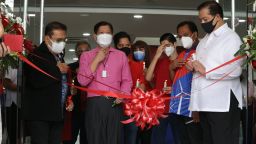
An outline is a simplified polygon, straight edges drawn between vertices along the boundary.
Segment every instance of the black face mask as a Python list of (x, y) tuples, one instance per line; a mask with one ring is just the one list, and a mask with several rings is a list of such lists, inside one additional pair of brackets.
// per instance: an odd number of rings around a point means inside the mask
[(124, 52), (126, 55), (127, 56), (130, 54), (131, 50), (129, 47), (122, 47), (124, 48), (120, 48), (119, 50)]
[(201, 24), (202, 27), (206, 33), (211, 33), (214, 29), (217, 24), (217, 21), (215, 25), (213, 25), (213, 20), (216, 18), (214, 17), (210, 22), (202, 23)]

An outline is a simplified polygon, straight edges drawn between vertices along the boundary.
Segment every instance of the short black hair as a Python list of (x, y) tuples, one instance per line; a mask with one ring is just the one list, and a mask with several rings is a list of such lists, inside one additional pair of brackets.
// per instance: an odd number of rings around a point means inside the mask
[(96, 34), (101, 26), (109, 26), (111, 30), (112, 34), (113, 32), (113, 27), (111, 23), (105, 21), (101, 21), (97, 23), (94, 27), (94, 33)]
[(204, 2), (198, 6), (197, 10), (199, 10), (199, 11), (204, 8), (208, 8), (211, 15), (214, 16), (217, 14), (219, 14), (222, 19), (224, 17), (223, 10), (219, 3), (215, 1), (207, 1), (205, 2)]
[(131, 40), (130, 35), (126, 32), (121, 31), (121, 32), (116, 33), (113, 38), (114, 44), (116, 48), (119, 42), (121, 40), (119, 39), (126, 38), (131, 42)]
[(83, 44), (88, 45), (89, 50), (91, 48), (90, 44), (86, 41), (80, 41), (76, 43), (75, 50), (77, 50), (80, 45), (85, 45)]
[(198, 29), (195, 23), (191, 21), (184, 21), (180, 23), (177, 25), (177, 31), (178, 33), (178, 29), (183, 26), (187, 25), (192, 33), (197, 32), (198, 34)]
[(66, 32), (67, 30), (67, 26), (65, 24), (55, 21), (48, 23), (45, 28), (45, 37), (46, 35), (49, 36), (53, 35), (53, 30), (62, 30)]
[(172, 43), (174, 44), (176, 41), (176, 40), (175, 36), (171, 33), (167, 33), (163, 34), (160, 38), (160, 43), (165, 40), (167, 40)]

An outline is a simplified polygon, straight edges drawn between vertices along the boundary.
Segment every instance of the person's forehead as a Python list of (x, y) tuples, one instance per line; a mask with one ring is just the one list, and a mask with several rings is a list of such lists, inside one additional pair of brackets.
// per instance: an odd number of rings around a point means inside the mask
[(109, 25), (104, 25), (99, 27), (98, 31), (103, 31), (103, 30), (107, 31), (111, 31), (111, 29)]
[(52, 31), (54, 33), (51, 33), (55, 36), (66, 36), (66, 31), (60, 29), (56, 29)]
[(124, 37), (119, 40), (119, 44), (124, 43), (130, 43), (129, 39), (126, 37)]
[(202, 9), (199, 11), (199, 19), (202, 19), (206, 17), (210, 17), (211, 16), (209, 11), (208, 7), (206, 7)]
[(188, 25), (187, 24), (182, 26), (178, 29), (178, 34), (191, 33), (191, 32)]

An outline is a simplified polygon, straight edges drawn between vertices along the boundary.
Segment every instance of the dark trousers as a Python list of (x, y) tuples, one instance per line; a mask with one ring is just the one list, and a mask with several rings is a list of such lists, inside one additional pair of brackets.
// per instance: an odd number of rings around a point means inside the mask
[(98, 97), (94, 97), (88, 98), (86, 107), (85, 122), (86, 135), (88, 142), (88, 144), (123, 144), (123, 125), (120, 121), (124, 120), (123, 109), (122, 105), (118, 105), (112, 106), (115, 99), (103, 97), (104, 96), (96, 96)]
[[(171, 126), (170, 118), (170, 114), (167, 118), (163, 118), (159, 119), (160, 123), (160, 124), (153, 127), (152, 130), (152, 134), (151, 139), (152, 144), (167, 144), (171, 143), (171, 144), (175, 143), (173, 144), (178, 144), (175, 140), (174, 136), (175, 138), (176, 136), (174, 134), (173, 130)], [(168, 134), (167, 135), (168, 129), (168, 128), (171, 128), (171, 130), (168, 130), (172, 133)]]
[(175, 138), (176, 144), (202, 144), (202, 129), (200, 123), (197, 123), (191, 122), (192, 118), (187, 117), (175, 114), (171, 114), (170, 116), (171, 124)]
[(79, 140), (80, 144), (87, 144), (86, 134), (85, 129), (85, 112), (81, 111), (73, 111), (72, 114), (72, 120), (71, 124), (72, 130), (72, 139), (69, 141), (63, 141), (63, 144), (75, 144), (77, 140), (78, 134), (79, 136)]
[[(136, 143), (138, 128), (135, 124), (134, 121), (133, 123), (125, 124), (124, 127), (124, 143), (127, 144), (136, 144)], [(126, 119), (129, 119), (129, 117), (126, 117)]]
[(63, 122), (61, 121), (56, 122), (44, 121), (29, 121), (29, 126), (31, 134), (31, 144), (60, 144), (61, 142), (61, 135), (63, 126)]
[(253, 135), (253, 107), (254, 106), (250, 105), (246, 108), (245, 107), (242, 109), (241, 118), (242, 124), (243, 140), (243, 144), (252, 144), (253, 140), (252, 133)]
[(238, 106), (238, 102), (236, 98), (233, 93), (234, 92), (231, 92), (230, 103), (230, 107), (229, 112), (200, 112), (200, 116), (201, 124), (203, 131), (203, 144), (239, 144), (239, 137), (240, 117), (240, 110)]
[(143, 129), (138, 128), (137, 139), (137, 144), (151, 144), (151, 138), (152, 128), (150, 129), (144, 128), (146, 129), (141, 130)]
[(6, 107), (6, 117), (7, 131), (9, 144), (16, 144), (19, 138), (20, 124), (19, 113), (18, 108), (16, 104), (12, 103), (13, 104), (9, 107)]

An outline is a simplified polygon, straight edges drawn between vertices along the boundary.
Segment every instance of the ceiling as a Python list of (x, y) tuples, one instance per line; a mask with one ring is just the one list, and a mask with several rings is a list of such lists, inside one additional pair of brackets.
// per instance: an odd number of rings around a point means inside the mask
[[(93, 33), (93, 26), (98, 22), (104, 20), (113, 24), (114, 28), (114, 32), (125, 31), (129, 33), (134, 40), (137, 37), (151, 37), (158, 38), (162, 34), (167, 32), (176, 33), (176, 25), (182, 21), (187, 20), (193, 21), (198, 25), (200, 37), (204, 36), (204, 33), (201, 28), (197, 15), (196, 7), (205, 0), (71, 0), (45, 0), (45, 8), (61, 9), (55, 12), (46, 10), (44, 20), (45, 20), (44, 24), (53, 21), (59, 21), (67, 25), (68, 29), (68, 34), (69, 40), (74, 41), (81, 39), (87, 39), (94, 47), (94, 43), (91, 37), (83, 37), (82, 34), (86, 32)], [(37, 17), (29, 17), (29, 24), (27, 34), (35, 43), (39, 44), (39, 31), (40, 27), (39, 24), (40, 16), (38, 7), (40, 6), (40, 0), (29, 0), (29, 8), (37, 8), (37, 10), (33, 9), (29, 9), (29, 13), (35, 13)], [(238, 11), (246, 12), (246, 0), (238, 0), (236, 3)], [(237, 32), (243, 36), (246, 32), (246, 23), (241, 23), (237, 28)], [(230, 11), (230, 0), (219, 0), (225, 11)], [(160, 14), (156, 12), (163, 10), (167, 12), (171, 10), (191, 10), (193, 14), (189, 11), (182, 14), (178, 13), (174, 14), (163, 11)], [(133, 16), (136, 12), (132, 11), (134, 8), (138, 10), (143, 10), (139, 14), (143, 14), (143, 19), (134, 19)], [(72, 58), (74, 57), (74, 53), (67, 51), (67, 58), (68, 62), (72, 62)], [(22, 6), (23, 0), (19, 1), (15, 1), (15, 7)], [(74, 48), (74, 43), (70, 43), (67, 49)], [(96, 10), (85, 11), (89, 8), (99, 8)], [(22, 15), (21, 12), (16, 11), (16, 15)], [(120, 10), (126, 9), (125, 13)], [(112, 9), (115, 12), (111, 12)], [(107, 10), (103, 8), (108, 8)]]

